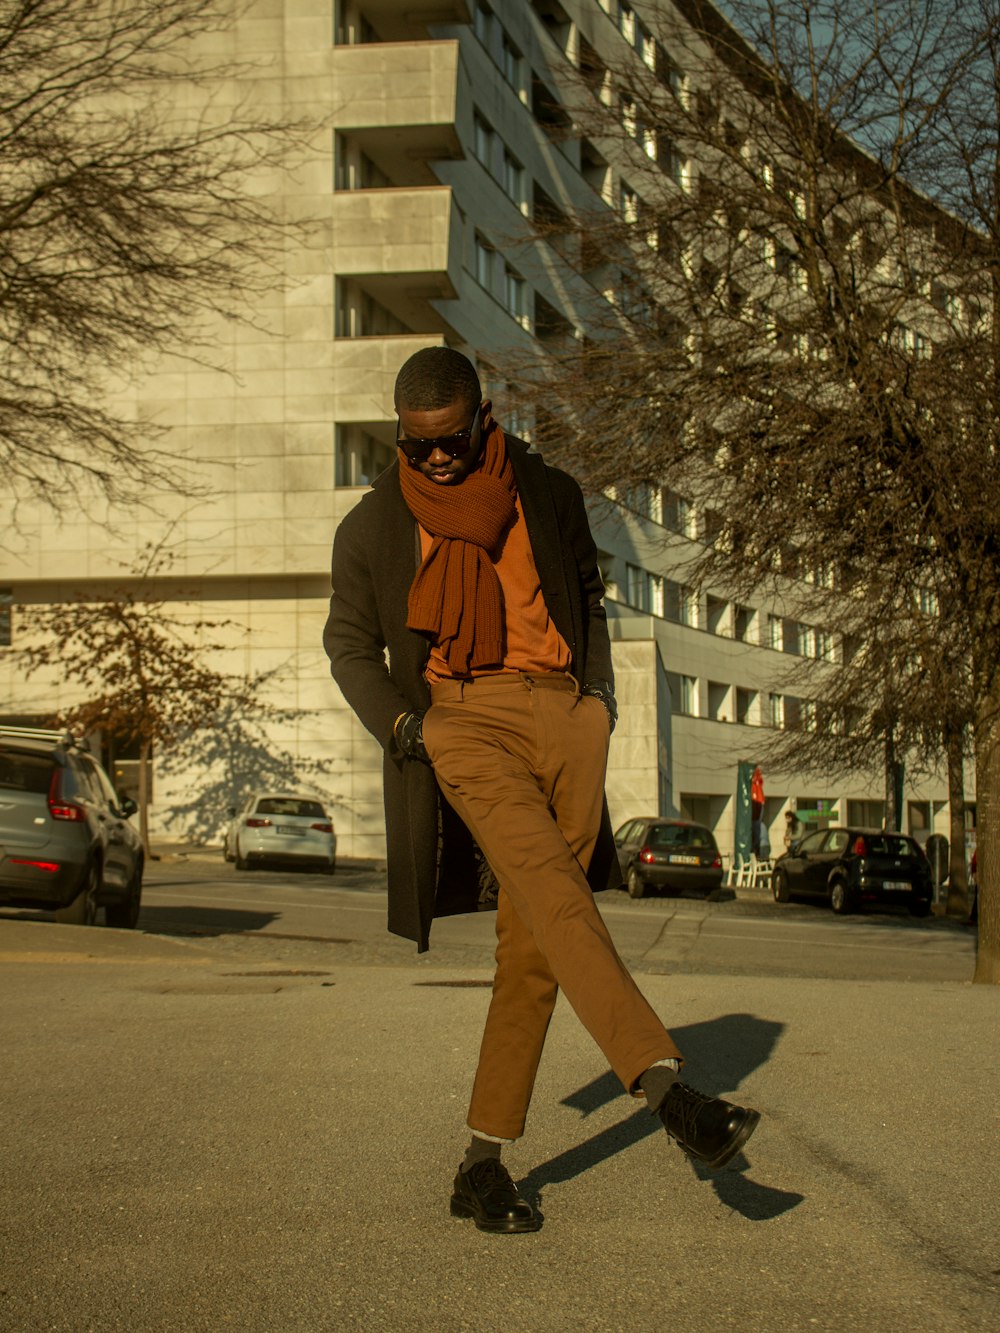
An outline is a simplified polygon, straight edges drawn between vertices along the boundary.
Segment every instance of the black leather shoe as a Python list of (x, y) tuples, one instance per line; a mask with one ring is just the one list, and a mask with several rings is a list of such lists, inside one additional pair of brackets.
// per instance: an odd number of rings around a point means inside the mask
[(704, 1096), (681, 1082), (675, 1082), (669, 1089), (657, 1112), (668, 1133), (682, 1149), (711, 1169), (716, 1169), (726, 1164), (748, 1141), (760, 1120), (760, 1112), (732, 1104), (722, 1099)]
[(475, 1162), (466, 1173), (460, 1169), (456, 1175), (450, 1208), (451, 1214), (457, 1217), (472, 1217), (480, 1230), (496, 1233), (516, 1233), (537, 1231), (541, 1226), (541, 1219), (528, 1202), (519, 1195), (510, 1174), (498, 1159), (492, 1158)]

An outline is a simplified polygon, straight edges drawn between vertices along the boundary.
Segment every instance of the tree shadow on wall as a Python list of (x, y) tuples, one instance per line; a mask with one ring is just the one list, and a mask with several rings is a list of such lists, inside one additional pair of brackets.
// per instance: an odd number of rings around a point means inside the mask
[(158, 757), (158, 768), (164, 776), (197, 775), (186, 799), (173, 796), (164, 815), (167, 826), (178, 834), (200, 843), (218, 839), (230, 819), (230, 809), (241, 807), (251, 792), (261, 789), (304, 792), (321, 800), (327, 812), (345, 805), (323, 781), (332, 775), (332, 766), (329, 760), (302, 758), (274, 741), (265, 731), (265, 723), (288, 725), (306, 716), (305, 712), (264, 705), (262, 721), (249, 719), (234, 706), (220, 710), (210, 727), (190, 733)]

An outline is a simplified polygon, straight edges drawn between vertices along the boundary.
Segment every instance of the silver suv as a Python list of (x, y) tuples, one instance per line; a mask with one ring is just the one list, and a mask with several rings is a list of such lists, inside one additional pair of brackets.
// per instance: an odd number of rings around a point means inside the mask
[(118, 795), (103, 768), (69, 733), (0, 725), (0, 905), (52, 910), (61, 923), (95, 925), (102, 906), (108, 926), (135, 928), (140, 908), (144, 854), (142, 840), (127, 820), (137, 807), (130, 798)]

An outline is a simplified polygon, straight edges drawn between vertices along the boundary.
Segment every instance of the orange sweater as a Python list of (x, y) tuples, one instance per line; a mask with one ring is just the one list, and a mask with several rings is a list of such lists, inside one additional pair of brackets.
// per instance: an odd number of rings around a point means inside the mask
[[(548, 672), (569, 670), (571, 655), (569, 648), (551, 620), (543, 597), (520, 501), (517, 497), (515, 518), (502, 540), (499, 553), (493, 562), (502, 590), (505, 632), (503, 661), (474, 671), (472, 675), (525, 671)], [(442, 654), (433, 645), (424, 673), (429, 684), (454, 677)], [(421, 555), (425, 558), (434, 539), (420, 527)]]

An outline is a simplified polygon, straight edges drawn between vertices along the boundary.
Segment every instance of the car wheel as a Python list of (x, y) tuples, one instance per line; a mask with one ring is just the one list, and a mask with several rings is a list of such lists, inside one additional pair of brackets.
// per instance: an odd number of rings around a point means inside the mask
[(126, 897), (122, 902), (105, 906), (105, 924), (110, 927), (124, 929), (136, 929), (141, 905), (143, 860), (139, 857), (129, 883)]
[(790, 891), (787, 876), (783, 870), (774, 870), (772, 878), (772, 894), (775, 901), (781, 903), (787, 903), (790, 899)]
[(627, 879), (627, 887), (629, 896), (634, 899), (639, 899), (643, 897), (645, 889), (645, 885), (638, 875), (634, 866), (629, 869)]
[(55, 911), (56, 920), (63, 924), (92, 926), (97, 924), (98, 907), (97, 898), (100, 887), (99, 867), (96, 861), (91, 861), (86, 870), (82, 887), (71, 903)]
[(912, 916), (922, 918), (927, 917), (931, 911), (931, 902), (928, 900), (916, 900), (910, 903), (909, 910)]
[(234, 856), (235, 868), (239, 871), (248, 871), (250, 868), (250, 862), (242, 855), (238, 837), (237, 837)]
[(336, 870), (336, 859), (330, 861), (327, 865), (323, 867), (323, 873), (327, 875), (334, 875)]
[(227, 862), (232, 863), (235, 859), (230, 849), (228, 837), (224, 841), (224, 860)]
[(838, 914), (846, 914), (852, 911), (854, 905), (845, 883), (841, 880), (835, 880), (831, 887), (830, 898), (831, 909)]

